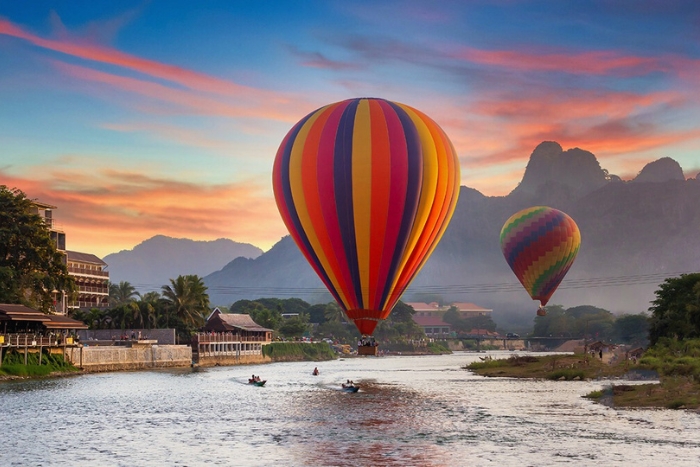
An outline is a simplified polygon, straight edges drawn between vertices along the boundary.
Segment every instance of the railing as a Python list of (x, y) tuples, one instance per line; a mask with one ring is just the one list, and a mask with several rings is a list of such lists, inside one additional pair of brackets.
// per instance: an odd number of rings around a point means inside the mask
[(68, 305), (69, 308), (108, 308), (110, 304), (106, 303), (96, 302), (81, 301), (77, 301)]
[(105, 277), (109, 277), (109, 272), (105, 271), (97, 270), (92, 270), (84, 268), (69, 267), (68, 268), (68, 272), (71, 273), (90, 275), (97, 276)]
[(78, 284), (78, 292), (81, 293), (87, 292), (92, 293), (97, 293), (107, 295), (109, 295), (109, 291), (108, 288), (102, 287), (88, 287)]
[(33, 334), (25, 333), (15, 333), (11, 334), (0, 334), (0, 346), (19, 347), (59, 346), (68, 345), (73, 345), (75, 341), (71, 338), (63, 335), (47, 336), (37, 336)]
[(205, 343), (248, 342), (269, 342), (265, 335), (255, 336), (242, 336), (230, 333), (197, 333), (192, 340), (194, 342)]

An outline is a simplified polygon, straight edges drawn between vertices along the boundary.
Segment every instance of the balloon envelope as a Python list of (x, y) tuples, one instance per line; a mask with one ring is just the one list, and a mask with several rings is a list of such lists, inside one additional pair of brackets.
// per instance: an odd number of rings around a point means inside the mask
[(457, 202), (460, 178), (458, 158), (447, 136), (435, 122), (419, 111), (403, 104), (375, 98), (357, 98), (331, 104), (308, 114), (290, 130), (279, 147), (273, 168), (273, 187), (278, 208), (291, 235), (311, 265), (345, 312), (362, 334), (372, 334), (379, 320), (385, 319), (401, 295), (432, 252), (447, 226)]
[(544, 307), (572, 265), (580, 247), (581, 237), (578, 227), (571, 217), (559, 210), (542, 206), (537, 206), (522, 210), (512, 216), (505, 222), (500, 235), (501, 249), (508, 264), (533, 300), (539, 300)]

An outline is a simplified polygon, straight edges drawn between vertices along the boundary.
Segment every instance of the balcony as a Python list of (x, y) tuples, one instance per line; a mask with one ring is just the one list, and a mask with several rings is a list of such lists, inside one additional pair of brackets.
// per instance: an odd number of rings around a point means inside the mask
[(91, 270), (91, 269), (71, 267), (69, 266), (67, 271), (71, 274), (77, 274), (97, 276), (102, 277), (109, 278), (109, 272), (100, 270)]

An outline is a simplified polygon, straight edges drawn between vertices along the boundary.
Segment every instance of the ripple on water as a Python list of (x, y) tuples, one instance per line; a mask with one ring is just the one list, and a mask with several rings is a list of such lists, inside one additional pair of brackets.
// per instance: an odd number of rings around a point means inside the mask
[[(338, 466), (549, 465), (598, 465), (603, 462), (621, 465), (696, 465), (700, 454), (700, 420), (697, 414), (675, 411), (621, 411), (598, 405), (580, 396), (604, 386), (605, 382), (556, 382), (482, 378), (460, 368), (478, 356), (464, 353), (437, 357), (365, 358), (315, 363), (292, 363), (204, 369), (100, 374), (55, 380), (25, 381), (0, 384), (0, 422), (4, 433), (13, 433), (3, 444), (3, 465), (61, 465), (158, 466), (243, 465)], [(350, 378), (362, 387), (356, 395), (342, 392), (339, 384)], [(246, 384), (251, 373), (258, 374), (269, 381), (262, 389)], [(322, 375), (311, 376), (312, 367), (318, 366)]]

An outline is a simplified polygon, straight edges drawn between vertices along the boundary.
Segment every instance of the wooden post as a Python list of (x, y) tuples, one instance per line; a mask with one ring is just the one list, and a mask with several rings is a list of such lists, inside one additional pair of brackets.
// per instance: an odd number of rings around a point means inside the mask
[(40, 344), (39, 350), (40, 350), (39, 354), (39, 358), (38, 362), (39, 366), (41, 365), (43, 349), (43, 345)]

